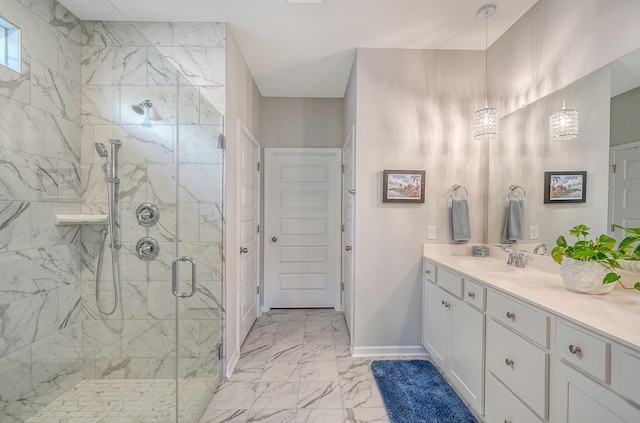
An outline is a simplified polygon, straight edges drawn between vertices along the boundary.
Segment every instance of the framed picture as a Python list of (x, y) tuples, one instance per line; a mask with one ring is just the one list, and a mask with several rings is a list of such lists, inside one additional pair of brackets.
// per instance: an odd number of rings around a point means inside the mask
[(410, 203), (425, 203), (425, 186), (424, 188), (425, 174), (425, 170), (384, 170), (383, 185), (383, 202)]
[(586, 203), (587, 171), (555, 171), (553, 172), (545, 172), (544, 203)]

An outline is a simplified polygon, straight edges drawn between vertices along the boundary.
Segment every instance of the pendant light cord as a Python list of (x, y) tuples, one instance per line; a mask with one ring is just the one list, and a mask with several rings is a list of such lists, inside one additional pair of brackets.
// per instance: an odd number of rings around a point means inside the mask
[(488, 108), (488, 18), (485, 14), (484, 20), (485, 18), (485, 108)]

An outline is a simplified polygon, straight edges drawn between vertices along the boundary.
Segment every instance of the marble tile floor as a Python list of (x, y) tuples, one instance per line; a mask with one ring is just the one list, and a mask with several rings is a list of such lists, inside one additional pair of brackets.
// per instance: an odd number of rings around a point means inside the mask
[(241, 348), (241, 357), (232, 378), (222, 380), (198, 423), (247, 423), (251, 422), (274, 423), (389, 423), (388, 417), (370, 368), (371, 358), (352, 358), (350, 354), (349, 337), (343, 313), (325, 309), (294, 309), (290, 310), (274, 310), (261, 316), (255, 323)]
[[(175, 381), (164, 379), (103, 379), (101, 380), (84, 380), (55, 400), (26, 421), (26, 423), (166, 423), (175, 422), (175, 406), (176, 400)], [(180, 421), (193, 422), (202, 409), (203, 393), (207, 392), (216, 381), (205, 379), (187, 379), (179, 382), (181, 409), (184, 413)]]

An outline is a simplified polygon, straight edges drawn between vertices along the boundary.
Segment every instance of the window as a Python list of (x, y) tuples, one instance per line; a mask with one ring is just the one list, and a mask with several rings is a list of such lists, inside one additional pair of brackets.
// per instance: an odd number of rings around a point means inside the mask
[(17, 72), (21, 72), (21, 66), (20, 53), (21, 49), (20, 42), (20, 29), (11, 23), (0, 17), (0, 64)]

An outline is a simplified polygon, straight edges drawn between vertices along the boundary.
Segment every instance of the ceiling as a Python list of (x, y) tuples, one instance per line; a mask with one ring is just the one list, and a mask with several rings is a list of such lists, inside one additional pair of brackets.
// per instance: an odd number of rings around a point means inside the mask
[[(458, 50), (485, 50), (485, 21), (477, 17), (478, 8), (492, 1), (482, 0), (178, 0), (57, 0), (83, 20), (110, 20), (180, 22), (227, 22), (240, 47), (251, 73), (262, 95), (273, 97), (343, 97), (357, 48), (453, 49)], [(489, 44), (493, 42), (524, 14), (538, 0), (493, 0), (498, 7), (497, 12), (488, 22)]]

